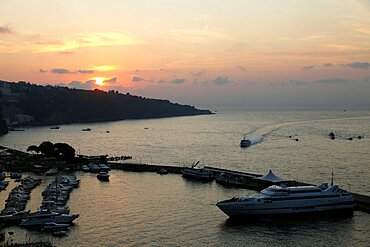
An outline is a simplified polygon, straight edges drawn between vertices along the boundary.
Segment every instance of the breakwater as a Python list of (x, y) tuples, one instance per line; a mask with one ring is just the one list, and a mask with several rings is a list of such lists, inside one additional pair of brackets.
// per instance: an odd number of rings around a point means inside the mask
[[(273, 184), (273, 183), (267, 181), (256, 179), (263, 176), (263, 175), (252, 173), (235, 171), (228, 169), (216, 168), (218, 167), (205, 166), (204, 169), (211, 170), (215, 177), (223, 173), (233, 174), (234, 180), (244, 181), (242, 183), (232, 183), (232, 187), (239, 187), (257, 191), (259, 191)], [(181, 174), (181, 172), (185, 167), (180, 167), (161, 165), (154, 165), (142, 163), (122, 163), (110, 162), (109, 164), (112, 169), (116, 169), (121, 170), (135, 172), (157, 172), (164, 168), (168, 173)], [(356, 202), (355, 210), (357, 210), (365, 212), (370, 213), (370, 196), (358, 194), (359, 193), (351, 193)], [(290, 181), (289, 185), (312, 185), (310, 184), (298, 181)], [(223, 184), (228, 185), (227, 182)]]

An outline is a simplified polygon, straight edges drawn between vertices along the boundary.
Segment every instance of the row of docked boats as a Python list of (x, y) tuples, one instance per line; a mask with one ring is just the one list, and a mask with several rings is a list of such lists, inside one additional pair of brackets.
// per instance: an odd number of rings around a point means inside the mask
[(102, 163), (95, 163), (93, 162), (87, 165), (82, 165), (81, 169), (83, 170), (81, 171), (87, 172), (98, 173), (97, 176), (98, 179), (102, 181), (109, 181), (110, 173), (109, 175), (109, 171), (112, 169), (107, 165)]
[(27, 178), (22, 179), (19, 185), (14, 188), (9, 194), (8, 198), (6, 199), (5, 208), (1, 211), (0, 215), (7, 215), (22, 211), (25, 209), (27, 203), (30, 198), (30, 194), (32, 190), (40, 184), (41, 184), (41, 179), (39, 178), (25, 177)]
[(111, 170), (111, 169), (108, 165), (101, 163), (93, 163), (93, 162), (87, 165), (82, 165), (81, 167), (82, 171), (87, 172), (97, 173), (102, 172), (100, 171), (107, 172)]

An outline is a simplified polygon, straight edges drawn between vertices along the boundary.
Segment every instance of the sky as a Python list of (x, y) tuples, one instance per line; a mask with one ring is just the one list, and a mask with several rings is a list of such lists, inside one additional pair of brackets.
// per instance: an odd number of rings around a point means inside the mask
[(111, 90), (154, 98), (168, 99), (175, 102), (210, 108), (297, 107), (344, 107), (349, 108), (370, 107), (370, 0), (227, 0), (47, 0), (0, 0), (0, 80), (13, 81), (26, 81), (37, 84), (67, 86), (73, 88)]

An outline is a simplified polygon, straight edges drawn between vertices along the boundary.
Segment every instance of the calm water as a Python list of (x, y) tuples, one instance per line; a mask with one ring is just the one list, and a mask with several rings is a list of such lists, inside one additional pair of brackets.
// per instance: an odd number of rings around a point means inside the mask
[[(61, 125), (59, 130), (51, 130), (47, 127), (28, 128), (23, 132), (13, 132), (0, 138), (1, 145), (25, 150), (29, 145), (38, 144), (45, 140), (70, 143), (81, 154), (133, 155), (134, 161), (158, 164), (183, 166), (199, 160), (202, 164), (264, 174), (271, 168), (278, 176), (316, 183), (329, 182), (333, 170), (336, 183), (349, 190), (370, 195), (369, 183), (370, 137), (370, 112), (337, 111), (327, 112), (296, 111), (278, 112), (254, 112), (228, 111), (209, 116), (186, 117), (162, 119), (112, 122), (108, 123)], [(283, 246), (310, 246), (314, 243), (318, 246), (368, 246), (370, 241), (368, 234), (370, 227), (370, 215), (355, 211), (354, 216), (346, 216), (311, 219), (285, 220), (279, 219), (240, 223), (231, 222), (215, 205), (218, 200), (254, 192), (248, 190), (227, 188), (214, 183), (199, 183), (187, 180), (177, 175), (165, 175), (112, 171), (110, 183), (99, 182), (93, 174), (81, 173), (76, 174), (81, 180), (81, 186), (72, 192), (69, 204), (71, 211), (80, 215), (68, 236), (60, 239), (45, 236), (18, 228), (6, 229), (16, 231), (15, 239), (49, 239), (59, 246)], [(41, 204), (41, 192), (50, 181), (46, 181), (32, 192), (28, 208), (34, 210)], [(239, 143), (244, 134), (252, 132), (255, 145), (246, 149), (239, 148)], [(0, 207), (4, 205), (7, 193), (16, 185), (12, 183), (5, 192), (0, 192)], [(331, 130), (340, 136), (335, 140), (329, 140), (327, 136)], [(364, 135), (364, 139), (345, 140), (356, 135)], [(81, 128), (92, 127), (92, 132), (82, 132)], [(288, 137), (299, 138), (298, 142)]]

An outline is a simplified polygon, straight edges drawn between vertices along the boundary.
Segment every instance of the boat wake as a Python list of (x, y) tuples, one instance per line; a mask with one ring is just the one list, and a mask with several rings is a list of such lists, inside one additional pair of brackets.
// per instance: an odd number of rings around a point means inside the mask
[[(353, 120), (358, 119), (369, 118), (370, 116), (361, 116), (357, 117), (347, 117), (339, 118), (317, 119), (297, 121), (270, 124), (263, 126), (259, 127), (248, 133), (244, 134), (244, 140), (248, 140), (250, 141), (250, 145), (254, 145), (260, 143), (264, 140), (264, 138), (283, 127), (290, 126), (288, 125), (301, 124), (310, 123), (321, 122), (337, 120)], [(363, 135), (364, 134), (361, 135), (361, 139)]]

